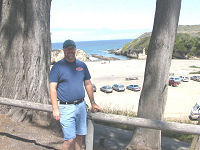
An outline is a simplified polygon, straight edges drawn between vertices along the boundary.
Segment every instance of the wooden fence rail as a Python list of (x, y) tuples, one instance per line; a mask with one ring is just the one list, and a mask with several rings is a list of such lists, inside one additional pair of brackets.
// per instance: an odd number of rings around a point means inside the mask
[(52, 106), (47, 104), (36, 103), (22, 100), (17, 100), (5, 98), (0, 97), (0, 104), (13, 106), (18, 107), (29, 109), (37, 110), (42, 111), (48, 112), (52, 112)]
[[(142, 118), (134, 117), (130, 117), (119, 115), (101, 113), (101, 112), (94, 113), (88, 112), (88, 133), (86, 137), (86, 150), (92, 150), (93, 148), (93, 142), (94, 126), (93, 121), (107, 122), (109, 123), (118, 124), (122, 124), (130, 126), (134, 126), (159, 130), (172, 131), (187, 134), (200, 135), (200, 127), (199, 125), (195, 125), (182, 123), (169, 122), (158, 120), (154, 120)], [(29, 109), (40, 110), (38, 111), (52, 112), (52, 106), (47, 104), (35, 103), (26, 101), (9, 99), (0, 97), (0, 104), (7, 105), (24, 108)]]

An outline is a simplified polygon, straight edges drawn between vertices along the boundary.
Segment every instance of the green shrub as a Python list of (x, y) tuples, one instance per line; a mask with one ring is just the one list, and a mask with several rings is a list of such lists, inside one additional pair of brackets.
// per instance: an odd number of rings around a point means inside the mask
[(190, 68), (200, 68), (200, 67), (193, 65), (194, 66), (190, 66)]
[[(200, 38), (197, 33), (196, 35), (195, 35), (187, 33), (177, 33), (175, 42), (173, 54), (174, 54), (177, 52), (184, 54), (182, 55), (187, 55), (188, 57), (195, 56), (200, 56)], [(129, 50), (134, 51), (141, 51), (145, 48), (147, 51), (149, 44), (151, 35), (150, 33), (146, 33), (141, 36), (127, 44), (123, 46), (122, 51), (124, 52)]]
[(200, 71), (196, 71), (198, 72), (191, 72), (188, 74), (200, 74)]

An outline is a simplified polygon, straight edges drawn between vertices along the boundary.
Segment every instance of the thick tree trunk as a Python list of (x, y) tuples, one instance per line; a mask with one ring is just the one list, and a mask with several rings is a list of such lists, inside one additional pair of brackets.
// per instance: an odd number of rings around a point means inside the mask
[[(0, 97), (4, 97), (13, 99), (26, 100), (34, 102), (45, 103), (49, 103), (48, 86), (48, 77), (50, 62), (50, 51), (51, 47), (50, 32), (50, 14), (51, 0), (1, 0), (0, 3), (0, 39), (1, 43), (0, 48)], [(48, 114), (46, 113), (32, 111), (28, 110), (24, 110), (19, 108), (6, 108), (1, 105), (1, 112), (8, 113), (12, 116), (13, 119), (17, 121), (30, 120), (40, 123), (48, 118)]]
[[(190, 150), (200, 150), (200, 136), (196, 135), (195, 135), (191, 145)], [(200, 125), (200, 118), (198, 118), (198, 125)]]
[[(170, 69), (172, 55), (175, 39), (176, 32), (178, 24), (180, 10), (181, 4), (181, 0), (157, 0), (155, 17), (153, 29), (147, 56), (145, 72), (143, 87), (140, 98), (139, 102), (138, 111), (138, 117), (148, 118), (149, 119), (162, 120), (163, 115), (166, 102), (167, 98), (168, 85), (169, 67)], [(161, 150), (161, 131), (149, 129), (140, 128), (136, 128), (132, 139), (128, 146), (127, 145), (127, 150), (143, 149), (142, 150), (148, 149)]]

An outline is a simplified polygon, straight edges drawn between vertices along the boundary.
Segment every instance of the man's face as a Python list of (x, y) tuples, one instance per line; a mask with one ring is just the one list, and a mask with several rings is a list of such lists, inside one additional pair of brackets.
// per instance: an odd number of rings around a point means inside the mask
[(67, 61), (72, 62), (75, 60), (76, 48), (74, 46), (70, 46), (68, 47), (63, 49), (65, 58)]

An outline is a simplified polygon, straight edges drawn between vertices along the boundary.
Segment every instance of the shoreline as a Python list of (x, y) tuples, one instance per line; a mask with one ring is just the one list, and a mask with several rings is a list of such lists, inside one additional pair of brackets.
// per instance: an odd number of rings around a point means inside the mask
[[(77, 49), (77, 51), (84, 51), (81, 53), (85, 53), (85, 56), (91, 61), (105, 61), (122, 60), (129, 60), (133, 59), (140, 60), (146, 60), (147, 56), (147, 55), (140, 53), (139, 53), (136, 58), (136, 55), (125, 55), (120, 53), (120, 50), (122, 49), (113, 49), (101, 50), (104, 51), (109, 52), (107, 53), (112, 55), (111, 56), (107, 55), (102, 55), (95, 53), (87, 54), (85, 50)], [(177, 60), (175, 59), (182, 60), (200, 60), (200, 58), (196, 57), (190, 57), (192, 58), (184, 59), (172, 58), (173, 61), (173, 59)], [(63, 55), (61, 54), (62, 52), (59, 54), (59, 51), (63, 50), (61, 49), (53, 49), (52, 48), (51, 53), (54, 52), (58, 53), (55, 55)], [(54, 57), (56, 56), (52, 56)], [(57, 58), (53, 58), (55, 59)]]

